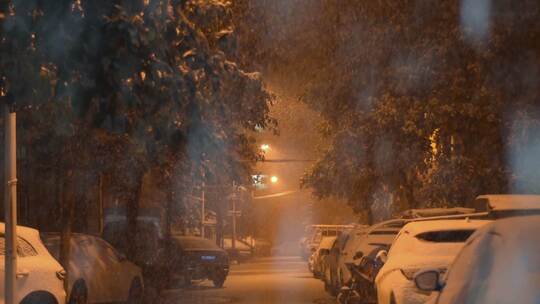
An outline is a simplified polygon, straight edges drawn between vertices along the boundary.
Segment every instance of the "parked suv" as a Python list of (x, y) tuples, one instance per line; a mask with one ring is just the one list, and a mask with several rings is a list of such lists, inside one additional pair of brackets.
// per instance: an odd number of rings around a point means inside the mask
[[(101, 238), (83, 234), (73, 233), (71, 237), (71, 244), (68, 283), (69, 304), (102, 303), (112, 303), (121, 302), (130, 304), (139, 302), (143, 294), (143, 281), (141, 269), (126, 259), (124, 255), (118, 252), (109, 244)], [(41, 237), (45, 245), (57, 260), (60, 255), (60, 233), (43, 233)]]
[(190, 285), (193, 280), (199, 280), (208, 279), (212, 281), (215, 287), (222, 287), (229, 273), (229, 259), (226, 251), (219, 247), (211, 240), (199, 237), (191, 236), (173, 236), (162, 241), (162, 252), (157, 262), (153, 267), (156, 275), (166, 276), (165, 282), (178, 282), (179, 280), (186, 285)]

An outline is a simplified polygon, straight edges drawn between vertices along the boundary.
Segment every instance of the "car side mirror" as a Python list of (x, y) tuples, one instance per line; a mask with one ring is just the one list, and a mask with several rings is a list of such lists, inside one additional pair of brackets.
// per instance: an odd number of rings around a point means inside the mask
[(440, 274), (438, 270), (429, 269), (425, 270), (421, 270), (414, 275), (414, 279), (415, 285), (419, 290), (427, 292), (438, 291), (441, 289), (441, 285), (439, 283)]
[(353, 260), (357, 260), (362, 258), (363, 257), (363, 253), (362, 251), (358, 251), (358, 253), (357, 251), (353, 258)]
[(380, 250), (377, 254), (375, 258), (377, 260), (381, 261), (382, 263), (386, 263), (388, 258), (388, 252), (385, 250)]
[(118, 260), (121, 262), (128, 260), (127, 259), (126, 255), (122, 253), (118, 253)]

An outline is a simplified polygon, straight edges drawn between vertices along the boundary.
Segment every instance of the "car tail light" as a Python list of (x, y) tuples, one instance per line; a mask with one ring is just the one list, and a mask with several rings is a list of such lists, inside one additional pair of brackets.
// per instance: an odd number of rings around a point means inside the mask
[(58, 271), (57, 270), (56, 275), (58, 279), (63, 281), (64, 279), (65, 281), (66, 275), (67, 274), (65, 270), (59, 270), (61, 271)]

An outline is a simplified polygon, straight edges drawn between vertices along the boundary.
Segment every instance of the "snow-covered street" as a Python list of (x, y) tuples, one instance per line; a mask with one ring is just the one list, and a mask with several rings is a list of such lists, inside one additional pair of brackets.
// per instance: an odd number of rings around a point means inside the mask
[(170, 304), (182, 303), (189, 304), (239, 303), (260, 304), (282, 303), (301, 304), (320, 304), (335, 303), (335, 300), (325, 293), (323, 284), (320, 280), (314, 279), (308, 270), (306, 263), (298, 257), (275, 257), (259, 259), (245, 264), (233, 265), (229, 276), (223, 288), (219, 289), (214, 288), (210, 282), (205, 282), (201, 284), (196, 284), (192, 287), (187, 289), (170, 290), (165, 293), (165, 303)]

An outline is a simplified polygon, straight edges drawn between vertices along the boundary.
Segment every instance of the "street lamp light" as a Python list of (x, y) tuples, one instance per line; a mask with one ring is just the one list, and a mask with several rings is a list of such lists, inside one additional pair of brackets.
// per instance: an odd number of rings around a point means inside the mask
[(271, 176), (270, 180), (272, 184), (273, 182), (274, 184), (278, 182), (278, 177), (276, 176)]
[(270, 145), (268, 144), (262, 144), (260, 147), (260, 149), (264, 152), (268, 152), (266, 151), (270, 150)]

